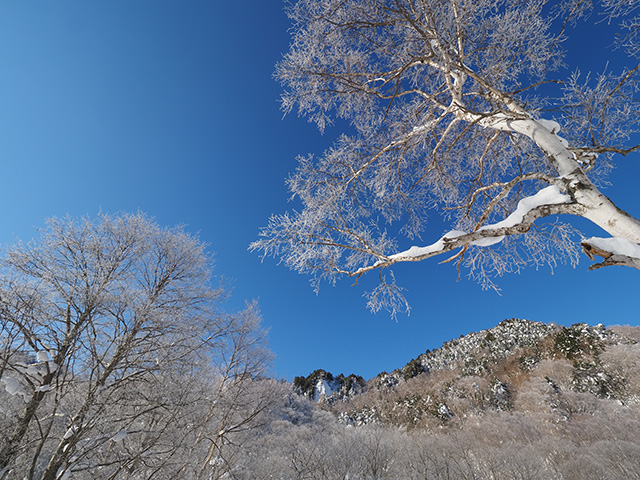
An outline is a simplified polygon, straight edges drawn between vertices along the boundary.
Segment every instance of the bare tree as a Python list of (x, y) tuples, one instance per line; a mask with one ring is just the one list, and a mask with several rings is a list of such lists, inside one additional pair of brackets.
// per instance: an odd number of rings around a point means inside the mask
[[(286, 88), (281, 105), (286, 112), (296, 109), (323, 129), (336, 117), (350, 122), (352, 128), (320, 157), (304, 156), (288, 181), (289, 190), (302, 201), (302, 211), (273, 216), (252, 249), (280, 257), (289, 268), (333, 281), (340, 275), (355, 277), (402, 262), (415, 262), (446, 253), (486, 287), (494, 287), (491, 278), (530, 264), (554, 266), (558, 260), (576, 263), (581, 246), (589, 257), (601, 256), (605, 260), (593, 266), (624, 265), (640, 269), (640, 222), (602, 194), (598, 186), (615, 157), (636, 151), (640, 146), (629, 142), (638, 127), (638, 83), (640, 68), (636, 60), (636, 2), (605, 1), (595, 13), (590, 0), (516, 0), (300, 0), (287, 8), (293, 23), (291, 48), (277, 67), (276, 76)], [(627, 33), (622, 45), (629, 47), (629, 68), (593, 76), (574, 71), (562, 79), (563, 43), (574, 22), (603, 19), (620, 19)], [(381, 285), (370, 294), (369, 307), (395, 310), (408, 308), (391, 275), (388, 280), (380, 273)], [(436, 207), (452, 222), (452, 229), (427, 245), (406, 248), (406, 242), (419, 239), (426, 226), (427, 211)], [(560, 213), (584, 218), (608, 232), (610, 238), (579, 238), (573, 226), (557, 221)]]
[(270, 353), (265, 347), (264, 331), (260, 328), (257, 304), (252, 303), (231, 322), (225, 337), (224, 348), (218, 350), (219, 360), (211, 372), (210, 392), (204, 405), (200, 406), (198, 426), (193, 444), (193, 453), (190, 458), (198, 459), (193, 466), (185, 462), (185, 471), (193, 470), (189, 478), (205, 478), (210, 480), (225, 477), (233, 470), (237, 462), (242, 460), (244, 453), (241, 448), (246, 434), (267, 423), (265, 417), (280, 391), (274, 381), (262, 377), (271, 358)]
[[(248, 399), (234, 392), (263, 373), (268, 359), (255, 305), (243, 312), (231, 315), (219, 310), (225, 291), (211, 285), (211, 264), (203, 243), (179, 229), (163, 229), (142, 214), (113, 216), (102, 215), (96, 220), (50, 219), (38, 243), (16, 243), (4, 256), (0, 278), (0, 382), (3, 404), (0, 443), (0, 478), (40, 479), (81, 478), (173, 478), (189, 464), (204, 463), (205, 452), (189, 447), (197, 443), (197, 434), (212, 422), (205, 414), (216, 401), (226, 405), (230, 420), (248, 428), (254, 415)], [(236, 389), (214, 390), (221, 371)], [(243, 411), (249, 418), (240, 418)]]

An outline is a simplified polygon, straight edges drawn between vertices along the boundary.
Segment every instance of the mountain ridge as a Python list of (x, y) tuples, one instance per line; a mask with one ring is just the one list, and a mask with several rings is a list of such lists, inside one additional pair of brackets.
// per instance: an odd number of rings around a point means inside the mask
[[(341, 422), (354, 425), (374, 423), (392, 424), (405, 427), (433, 427), (445, 424), (459, 424), (470, 416), (501, 410), (520, 411), (530, 388), (551, 391), (546, 401), (551, 411), (558, 410), (557, 403), (570, 393), (581, 394), (623, 403), (640, 401), (637, 384), (629, 385), (629, 372), (612, 360), (625, 345), (630, 346), (638, 343), (636, 327), (606, 327), (602, 324), (592, 326), (582, 323), (564, 326), (514, 318), (505, 320), (494, 327), (465, 335), (444, 343), (440, 348), (425, 352), (392, 372), (382, 372), (368, 381), (354, 374), (333, 376), (329, 371), (317, 370), (306, 377), (296, 377), (293, 383), (296, 391), (338, 416)], [(622, 332), (626, 328), (631, 335)]]

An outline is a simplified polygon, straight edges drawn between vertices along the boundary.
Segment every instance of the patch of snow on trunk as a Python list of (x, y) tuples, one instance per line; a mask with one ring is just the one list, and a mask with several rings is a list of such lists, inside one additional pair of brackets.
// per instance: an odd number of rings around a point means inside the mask
[(36, 358), (38, 362), (48, 362), (50, 359), (48, 354), (49, 353), (43, 350), (41, 350), (36, 353)]
[(31, 395), (27, 391), (23, 385), (15, 379), (6, 376), (1, 378), (0, 377), (0, 382), (4, 383), (5, 389), (10, 395), (17, 395), (22, 396), (23, 400), (27, 402), (31, 399)]

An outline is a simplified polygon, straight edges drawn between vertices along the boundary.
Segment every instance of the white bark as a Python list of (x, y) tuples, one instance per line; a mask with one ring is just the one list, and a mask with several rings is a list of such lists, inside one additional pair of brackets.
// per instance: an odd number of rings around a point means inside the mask
[(569, 149), (556, 133), (551, 131), (538, 121), (532, 119), (528, 120), (511, 120), (501, 119), (494, 122), (489, 121), (487, 127), (510, 131), (524, 135), (534, 141), (552, 162), (557, 169), (559, 177), (567, 181), (565, 189), (575, 201), (581, 216), (591, 221), (615, 237), (625, 238), (636, 243), (640, 243), (640, 221), (618, 208), (610, 199), (603, 195), (583, 171), (574, 154)]
[[(375, 268), (387, 267), (394, 263), (408, 261), (419, 261), (466, 245), (489, 246), (498, 242), (506, 235), (519, 234), (528, 230), (535, 219), (552, 214), (564, 213), (581, 216), (593, 222), (615, 238), (625, 239), (640, 245), (640, 221), (617, 207), (609, 198), (602, 194), (584, 172), (576, 158), (576, 154), (570, 150), (566, 141), (557, 135), (560, 130), (558, 123), (548, 120), (522, 119), (501, 113), (488, 117), (472, 114), (461, 109), (456, 109), (456, 116), (462, 120), (481, 125), (486, 128), (510, 132), (528, 137), (545, 153), (558, 172), (557, 182), (568, 195), (565, 201), (556, 203), (567, 203), (566, 208), (554, 208), (552, 212), (548, 205), (540, 205), (535, 213), (529, 212), (517, 222), (510, 222), (510, 228), (502, 229), (497, 225), (486, 225), (471, 233), (459, 232), (446, 234), (433, 244), (423, 247), (414, 247), (410, 250), (393, 254), (369, 267), (362, 268), (349, 275), (357, 276)], [(625, 265), (640, 269), (640, 260), (626, 259), (617, 254), (614, 260), (610, 260), (607, 265)], [(520, 112), (524, 110), (510, 102), (510, 106)]]

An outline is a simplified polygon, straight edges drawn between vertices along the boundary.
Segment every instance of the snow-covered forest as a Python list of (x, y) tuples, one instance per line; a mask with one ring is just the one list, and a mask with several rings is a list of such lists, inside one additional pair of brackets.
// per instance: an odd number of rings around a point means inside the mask
[(294, 394), (288, 394), (286, 408), (278, 410), (278, 417), (260, 436), (242, 478), (254, 478), (465, 479), (608, 479), (637, 478), (640, 467), (640, 443), (635, 433), (640, 426), (638, 362), (640, 358), (640, 330), (636, 327), (603, 328), (579, 323), (567, 328), (512, 318), (491, 329), (455, 339), (390, 373), (384, 372), (367, 382), (319, 371), (294, 381)]
[(319, 370), (290, 382), (269, 377), (270, 354), (255, 303), (233, 314), (221, 309), (226, 291), (212, 282), (210, 261), (201, 242), (180, 229), (161, 228), (142, 214), (113, 216), (103, 215), (96, 220), (51, 219), (37, 243), (16, 243), (3, 258), (0, 297), (0, 476), (3, 480), (44, 479), (345, 479), (536, 479), (637, 478), (640, 466), (640, 327), (606, 327), (577, 324), (567, 327), (515, 319), (505, 320), (495, 327), (452, 340), (390, 372), (383, 372), (371, 379)]

